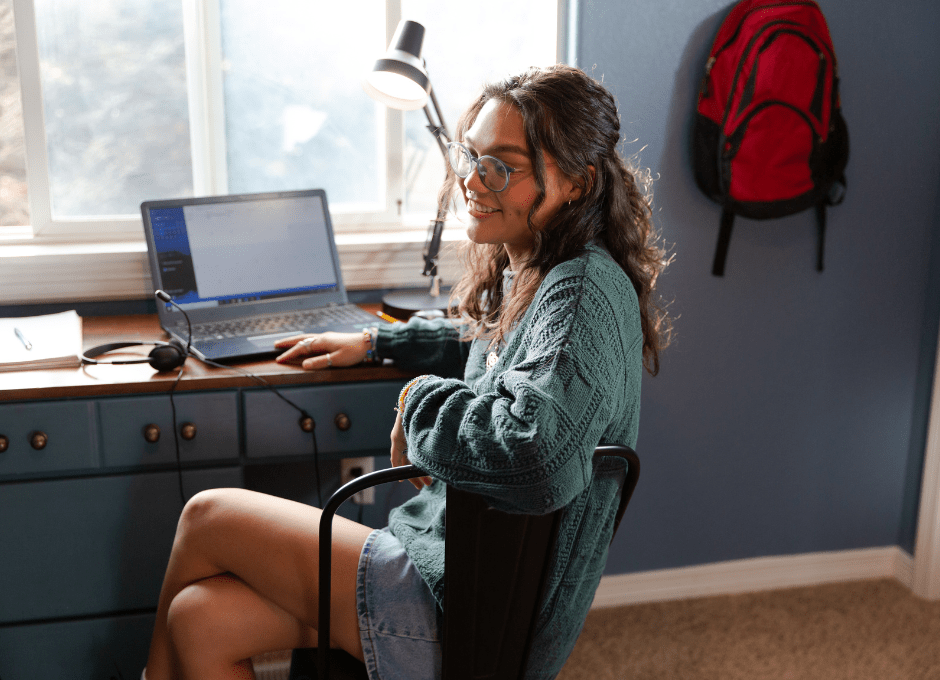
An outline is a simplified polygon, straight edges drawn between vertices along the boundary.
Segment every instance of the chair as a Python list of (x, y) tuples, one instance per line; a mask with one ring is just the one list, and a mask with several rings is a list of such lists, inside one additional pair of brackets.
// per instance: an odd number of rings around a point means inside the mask
[[(446, 680), (514, 680), (523, 676), (561, 516), (561, 510), (543, 515), (510, 514), (492, 508), (478, 495), (450, 487), (446, 491), (445, 568), (442, 677)], [(332, 519), (339, 506), (355, 493), (377, 484), (425, 475), (413, 464), (370, 473), (348, 483), (333, 494), (323, 510), (320, 523), (319, 612), (318, 647), (293, 650), (289, 680), (367, 680), (365, 665), (344, 651), (329, 648), (329, 618)], [(615, 535), (638, 480), (640, 469), (638, 456), (628, 446), (602, 445), (595, 448), (594, 457), (617, 456), (628, 460), (627, 472), (622, 483), (614, 528)], [(447, 588), (447, 582), (460, 583), (460, 588)]]

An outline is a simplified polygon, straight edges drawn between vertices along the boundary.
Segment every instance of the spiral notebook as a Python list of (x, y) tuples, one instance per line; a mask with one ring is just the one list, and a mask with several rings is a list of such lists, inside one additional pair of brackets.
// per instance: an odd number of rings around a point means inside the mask
[(24, 317), (10, 317), (0, 318), (0, 371), (13, 371), (35, 369), (72, 368), (80, 365), (83, 346), (82, 321), (77, 312), (73, 310), (54, 314)]

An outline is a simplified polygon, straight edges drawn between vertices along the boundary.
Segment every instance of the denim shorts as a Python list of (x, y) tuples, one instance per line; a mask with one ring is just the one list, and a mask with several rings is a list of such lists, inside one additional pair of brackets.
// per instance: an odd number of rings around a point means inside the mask
[(357, 604), (360, 635), (365, 662), (370, 680), (435, 680), (441, 677), (441, 613), (431, 592), (397, 538), (385, 528), (372, 532), (365, 543), (360, 557), (357, 574)]

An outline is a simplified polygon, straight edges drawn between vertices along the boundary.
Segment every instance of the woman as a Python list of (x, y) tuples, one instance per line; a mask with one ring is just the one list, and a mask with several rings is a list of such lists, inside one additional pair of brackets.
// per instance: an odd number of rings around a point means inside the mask
[[(390, 514), (389, 527), (378, 531), (338, 518), (334, 533), (330, 642), (366, 662), (372, 678), (434, 678), (440, 673), (440, 611), (443, 577), (444, 486), (449, 483), (486, 495), (495, 507), (514, 512), (542, 513), (564, 508), (559, 544), (526, 675), (533, 678), (554, 678), (572, 649), (600, 578), (614, 521), (617, 463), (592, 467), (592, 452), (598, 443), (636, 444), (642, 366), (655, 376), (669, 323), (652, 298), (656, 279), (666, 262), (652, 232), (649, 203), (616, 149), (620, 141), (619, 119), (612, 95), (582, 72), (562, 65), (528, 72), (487, 88), (461, 118), (449, 154), (450, 166), (441, 201), (464, 200), (469, 244), (466, 275), (455, 289), (456, 319), (415, 319), (360, 335), (330, 333), (289, 338), (279, 359), (312, 370), (353, 365), (374, 354), (426, 374), (405, 385), (391, 436), (391, 464), (414, 463), (430, 475), (413, 481), (421, 493)], [(316, 644), (318, 509), (244, 490), (228, 489), (198, 493), (183, 511), (160, 598), (146, 678), (252, 678), (249, 657), (262, 652)]]

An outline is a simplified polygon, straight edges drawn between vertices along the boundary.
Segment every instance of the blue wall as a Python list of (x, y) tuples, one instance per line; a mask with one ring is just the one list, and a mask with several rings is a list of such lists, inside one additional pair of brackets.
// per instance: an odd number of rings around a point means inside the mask
[(822, 0), (840, 65), (842, 101), (851, 139), (847, 200), (830, 211), (825, 272), (815, 272), (815, 221), (811, 212), (773, 221), (736, 220), (725, 278), (710, 276), (720, 210), (696, 189), (691, 169), (689, 138), (696, 93), (710, 44), (731, 4), (725, 0), (626, 1), (586, 0), (580, 3), (578, 65), (602, 79), (618, 99), (627, 155), (635, 153), (659, 178), (654, 187), (655, 219), (677, 258), (661, 282), (677, 321), (675, 343), (664, 355), (660, 376), (645, 381), (639, 450), (644, 464), (640, 484), (607, 566), (610, 574), (743, 558), (893, 545), (912, 551), (932, 371), (936, 349), (940, 275), (940, 193), (940, 4), (924, 1)]

